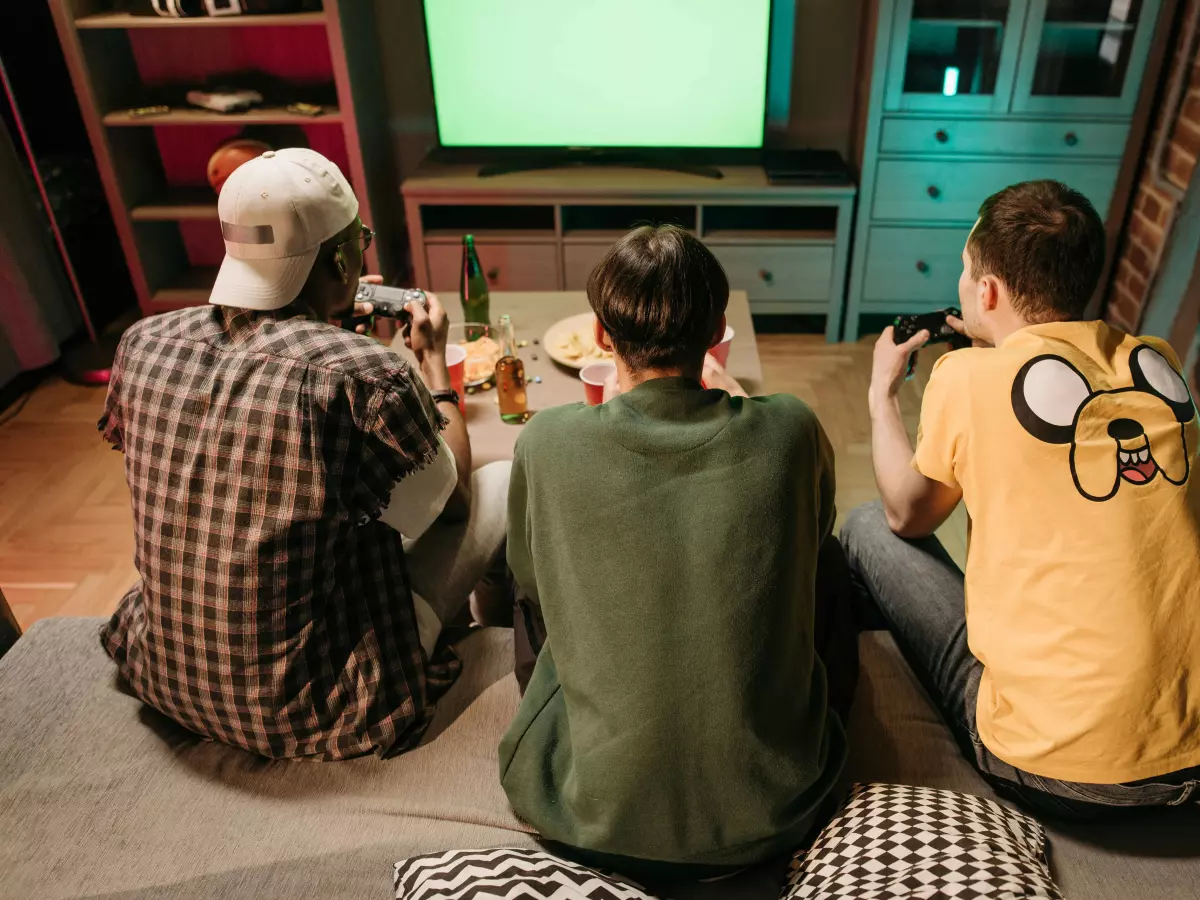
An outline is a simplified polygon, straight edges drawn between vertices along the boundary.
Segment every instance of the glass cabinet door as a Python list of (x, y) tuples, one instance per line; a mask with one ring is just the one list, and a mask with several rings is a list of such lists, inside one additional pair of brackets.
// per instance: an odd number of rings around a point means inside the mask
[(1027, 0), (898, 0), (896, 8), (885, 104), (889, 110), (916, 110), (1005, 111), (1008, 106)]
[(1013, 102), (1015, 111), (1126, 115), (1133, 111), (1161, 0), (1032, 0)]

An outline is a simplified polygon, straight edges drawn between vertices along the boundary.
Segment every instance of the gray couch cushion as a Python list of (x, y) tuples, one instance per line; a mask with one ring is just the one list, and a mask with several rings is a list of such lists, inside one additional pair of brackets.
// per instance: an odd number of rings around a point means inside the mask
[(527, 830), (510, 812), (498, 779), (497, 742), (515, 712), (518, 698), (512, 676), (511, 631), (483, 629), (460, 644), (465, 672), (442, 702), (424, 745), (387, 762), (373, 757), (341, 762), (270, 761), (201, 739), (180, 728), (123, 691), (97, 637), (100, 619), (60, 619), (37, 622), (0, 663), (0, 894), (3, 898), (164, 897), (242, 898), (247, 897), (385, 897), (391, 892), (392, 865), (398, 858), (452, 847), (535, 846)]
[[(423, 746), (390, 761), (369, 758), (335, 763), (272, 761), (198, 739), (123, 692), (97, 638), (100, 619), (57, 619), (36, 623), (0, 663), (0, 898), (116, 898), (389, 897), (393, 866), (398, 859), (450, 848), (535, 847), (531, 834), (511, 813), (499, 784), (496, 748), (519, 703), (512, 667), (511, 631), (485, 629), (459, 644), (465, 673), (441, 704)], [(959, 753), (886, 634), (864, 635), (859, 693), (850, 725), (851, 755), (845, 780), (925, 784), (993, 796)], [(1052, 867), (1066, 896), (1103, 900), (1136, 896), (1200, 899), (1200, 841), (1200, 817), (1195, 810), (1169, 810), (1127, 825), (1049, 828)], [(776, 900), (787, 864), (779, 860), (729, 881), (664, 892), (673, 898)]]
[[(965, 759), (888, 633), (867, 632), (860, 641), (861, 668), (859, 685), (849, 724), (850, 757), (843, 777), (847, 783), (875, 781), (946, 788), (999, 800)], [(1135, 897), (1200, 900), (1200, 806), (1183, 809), (1150, 810), (1131, 819), (1101, 824), (1062, 825), (1046, 821), (1050, 860), (1055, 880), (1066, 897), (1093, 900), (1128, 900)]]

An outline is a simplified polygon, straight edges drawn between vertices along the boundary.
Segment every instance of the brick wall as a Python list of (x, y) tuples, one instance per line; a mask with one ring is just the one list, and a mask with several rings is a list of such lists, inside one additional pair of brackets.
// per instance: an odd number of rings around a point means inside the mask
[[(1160, 110), (1153, 125), (1146, 158), (1143, 163), (1130, 216), (1118, 250), (1118, 259), (1109, 289), (1106, 320), (1127, 331), (1137, 331), (1168, 234), (1168, 230), (1176, 205), (1171, 196), (1155, 188), (1151, 172), (1151, 159), (1160, 129), (1169, 128), (1170, 142), (1165, 158), (1164, 175), (1174, 186), (1186, 190), (1192, 178), (1200, 151), (1200, 60), (1194, 52), (1184, 59), (1180, 36), (1176, 36), (1169, 76), (1173, 78), (1179, 66), (1187, 66), (1191, 72), (1185, 100), (1178, 115), (1164, 121), (1174, 111)], [(1200, 0), (1189, 0), (1184, 16), (1190, 14)]]

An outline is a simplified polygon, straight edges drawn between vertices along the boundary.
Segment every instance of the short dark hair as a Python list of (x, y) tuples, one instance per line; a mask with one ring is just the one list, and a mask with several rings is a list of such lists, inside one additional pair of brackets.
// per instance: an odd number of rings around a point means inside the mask
[(645, 226), (634, 229), (615, 243), (591, 273), (586, 287), (590, 305), (613, 343), (616, 352), (633, 370), (701, 364), (728, 304), (729, 283), (719, 261), (701, 241), (682, 228), (673, 225)]
[(1055, 180), (1039, 180), (1012, 185), (988, 197), (979, 209), (979, 220), (968, 241), (974, 280), (990, 274), (1004, 282), (1011, 295), (1015, 311), (1030, 323), (1081, 319), (1099, 281), (1105, 258), (1106, 238), (1104, 224), (1090, 201), (1081, 193)]

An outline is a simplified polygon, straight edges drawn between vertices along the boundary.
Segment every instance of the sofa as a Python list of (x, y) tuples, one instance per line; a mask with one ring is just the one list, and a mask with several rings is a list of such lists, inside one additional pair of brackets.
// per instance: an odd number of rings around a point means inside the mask
[[(392, 864), (407, 856), (450, 848), (534, 847), (534, 836), (512, 815), (499, 784), (496, 747), (520, 701), (512, 668), (512, 631), (477, 629), (458, 644), (465, 673), (446, 696), (421, 747), (393, 760), (368, 758), (336, 763), (267, 760), (200, 739), (146, 707), (123, 688), (97, 637), (101, 619), (51, 619), (36, 623), (0, 661), (0, 898), (64, 898), (360, 898), (392, 896)], [(921, 784), (992, 796), (988, 787), (960, 757), (956, 745), (886, 632), (866, 632), (861, 639), (861, 678), (849, 728), (852, 752), (844, 780)], [(1067, 826), (1048, 822), (1053, 873), (1068, 899), (1200, 898), (1200, 806), (1156, 811), (1117, 823)], [(786, 860), (778, 860), (720, 883), (662, 888), (664, 897), (775, 899), (785, 876)]]

